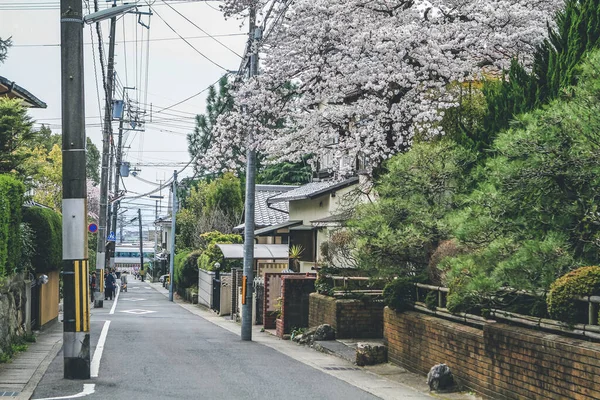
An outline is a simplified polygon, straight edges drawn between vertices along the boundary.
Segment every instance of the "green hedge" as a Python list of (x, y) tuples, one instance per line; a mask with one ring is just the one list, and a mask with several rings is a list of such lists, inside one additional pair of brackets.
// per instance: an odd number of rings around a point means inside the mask
[(50, 209), (38, 207), (27, 207), (23, 209), (23, 221), (29, 224), (33, 230), (35, 235), (35, 253), (31, 261), (33, 268), (36, 273), (44, 273), (60, 269), (62, 264), (62, 219), (61, 215)]
[(214, 270), (214, 264), (218, 261), (221, 265), (221, 271), (227, 272), (242, 265), (239, 260), (229, 260), (225, 262), (221, 251), (217, 244), (241, 244), (243, 240), (242, 236), (237, 234), (225, 234), (215, 231), (209, 232), (200, 235), (206, 245), (206, 247), (198, 261), (198, 267), (204, 270), (210, 271)]
[(570, 324), (574, 324), (578, 322), (584, 322), (587, 315), (587, 307), (579, 308), (586, 303), (576, 301), (574, 298), (600, 295), (600, 267), (596, 266), (590, 266), (577, 269), (570, 272), (558, 279), (553, 283), (547, 296), (548, 310), (551, 316), (560, 321)]
[(25, 188), (21, 182), (8, 175), (0, 175), (0, 277), (12, 274), (18, 270), (20, 266), (21, 256), (21, 248), (20, 227), (22, 215), (21, 210)]
[(198, 284), (198, 272), (197, 261), (202, 252), (198, 250), (195, 251), (178, 253), (174, 261), (174, 282), (179, 289), (188, 288)]

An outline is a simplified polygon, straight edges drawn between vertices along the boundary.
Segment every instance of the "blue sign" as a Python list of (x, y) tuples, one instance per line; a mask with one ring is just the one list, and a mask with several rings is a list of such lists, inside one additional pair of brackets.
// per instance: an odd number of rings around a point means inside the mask
[(107, 238), (107, 241), (116, 241), (116, 237), (114, 232), (110, 232)]
[(89, 223), (88, 229), (90, 233), (96, 233), (98, 229), (98, 226), (96, 224), (92, 223), (90, 225)]

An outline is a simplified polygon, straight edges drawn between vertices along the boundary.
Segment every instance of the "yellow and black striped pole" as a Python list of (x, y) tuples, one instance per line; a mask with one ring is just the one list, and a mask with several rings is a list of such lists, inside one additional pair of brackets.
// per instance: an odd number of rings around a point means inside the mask
[(60, 0), (61, 48), (62, 127), (63, 191), (62, 211), (63, 217), (63, 283), (64, 303), (63, 335), (64, 379), (90, 379), (90, 331), (87, 230), (86, 151), (83, 72), (83, 20), (81, 0)]

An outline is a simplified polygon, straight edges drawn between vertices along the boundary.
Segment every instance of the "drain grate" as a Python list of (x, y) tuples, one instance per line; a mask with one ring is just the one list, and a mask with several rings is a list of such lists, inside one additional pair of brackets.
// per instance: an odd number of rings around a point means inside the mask
[(324, 370), (328, 370), (343, 371), (356, 370), (360, 370), (360, 368), (356, 367), (339, 367), (336, 366), (332, 367), (323, 367)]
[(14, 397), (18, 396), (20, 392), (10, 391), (3, 391), (1, 388), (0, 390), (0, 397)]

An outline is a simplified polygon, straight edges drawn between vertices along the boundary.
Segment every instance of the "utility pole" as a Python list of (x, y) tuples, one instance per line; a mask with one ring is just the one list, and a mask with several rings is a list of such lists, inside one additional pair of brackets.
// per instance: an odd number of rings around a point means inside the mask
[[(116, 163), (115, 167), (114, 188), (114, 193), (115, 197), (119, 197), (120, 181), (120, 169), (122, 161), (122, 148), (123, 126), (123, 119), (121, 116), (119, 124), (119, 130), (117, 146), (116, 151)], [(119, 201), (115, 199), (113, 202), (112, 213), (112, 217), (111, 230), (116, 233), (117, 221), (117, 216)], [(110, 268), (114, 268), (115, 264), (115, 252), (116, 240), (115, 242), (111, 242), (111, 246), (109, 247), (110, 253), (110, 262), (109, 264)]]
[[(111, 25), (110, 29), (109, 48), (107, 71), (107, 79), (105, 95), (106, 99), (105, 104), (105, 113), (103, 139), (100, 191), (100, 204), (98, 235), (96, 254), (96, 271), (98, 279), (103, 283), (104, 270), (106, 261), (105, 255), (107, 235), (107, 211), (109, 152), (110, 148), (110, 142), (112, 131), (112, 97), (114, 82), (114, 61), (115, 47), (116, 25), (116, 17), (112, 17), (110, 21)], [(103, 289), (103, 285), (96, 285), (95, 299), (94, 304), (95, 308), (103, 308), (102, 293), (99, 291)], [(115, 1), (113, 7), (117, 6)]]
[(138, 209), (139, 231), (139, 238), (140, 242), (139, 246), (140, 252), (140, 271), (141, 281), (144, 282), (144, 275), (145, 277), (144, 268), (144, 262), (143, 243), (143, 239), (142, 222), (141, 209)]
[(61, 88), (62, 110), (62, 156), (63, 160), (62, 177), (63, 192), (62, 197), (63, 231), (63, 244), (62, 248), (64, 304), (63, 342), (64, 379), (90, 379), (90, 329), (88, 267), (87, 230), (86, 149), (83, 65), (83, 20), (81, 0), (60, 0), (61, 46)]
[[(248, 137), (246, 181), (245, 206), (244, 243), (243, 275), (242, 288), (242, 316), (241, 339), (245, 341), (252, 341), (252, 309), (254, 264), (255, 218), (255, 206), (256, 152), (253, 147), (253, 132), (249, 130)], [(256, 27), (256, 11), (254, 7), (250, 9), (249, 40), (251, 41), (250, 52), (251, 52), (249, 77), (251, 79), (258, 74), (258, 43), (262, 36), (262, 32), (261, 28)]]
[(175, 170), (173, 175), (172, 192), (172, 228), (170, 240), (171, 245), (170, 248), (170, 258), (169, 283), (170, 281), (169, 290), (169, 301), (173, 301), (174, 262), (175, 252), (175, 244), (176, 222), (176, 215), (178, 207), (177, 204), (177, 170)]

